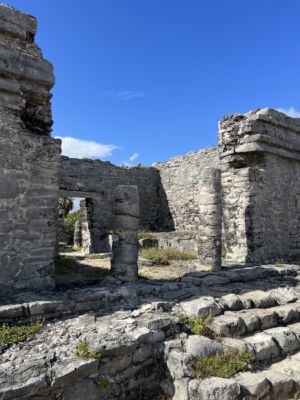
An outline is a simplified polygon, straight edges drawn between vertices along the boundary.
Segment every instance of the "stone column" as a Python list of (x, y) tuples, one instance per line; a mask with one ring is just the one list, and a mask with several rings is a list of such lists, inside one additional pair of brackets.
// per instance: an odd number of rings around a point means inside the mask
[(74, 247), (77, 248), (81, 248), (82, 244), (81, 227), (81, 221), (76, 221), (75, 225), (74, 234)]
[(111, 274), (116, 278), (124, 282), (128, 282), (136, 280), (138, 277), (138, 239), (139, 217), (139, 198), (136, 186), (124, 185), (120, 185), (115, 189), (114, 196), (114, 211), (115, 215), (114, 226), (114, 237), (112, 251)]
[(221, 193), (221, 183), (220, 170), (216, 168), (205, 167), (201, 175), (200, 190), (200, 217), (199, 240), (199, 258), (202, 263), (211, 265), (212, 270), (219, 270), (221, 267), (221, 258), (222, 248), (221, 244), (222, 228), (222, 216)]

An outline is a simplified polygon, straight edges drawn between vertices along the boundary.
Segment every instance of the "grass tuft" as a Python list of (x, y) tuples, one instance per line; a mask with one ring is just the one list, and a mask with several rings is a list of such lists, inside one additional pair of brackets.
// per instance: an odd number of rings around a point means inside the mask
[(148, 259), (152, 261), (157, 265), (169, 265), (169, 261), (174, 260), (193, 260), (197, 258), (196, 255), (191, 252), (183, 251), (176, 249), (170, 247), (162, 249), (163, 248), (151, 247), (153, 248), (144, 249), (140, 251), (140, 256)]
[(213, 317), (211, 313), (208, 317), (196, 317), (192, 318), (187, 316), (183, 314), (179, 314), (178, 316), (181, 322), (186, 325), (186, 326), (190, 331), (192, 334), (196, 335), (200, 335), (208, 337), (215, 340), (216, 336), (214, 332), (209, 326), (210, 322), (211, 323), (213, 319)]
[(152, 240), (156, 239), (155, 235), (154, 234), (150, 232), (141, 231), (139, 232), (138, 233), (138, 239), (154, 239)]
[(98, 386), (103, 390), (107, 390), (110, 384), (108, 380), (104, 379), (103, 379), (98, 382)]
[(101, 353), (99, 352), (93, 351), (89, 351), (88, 344), (85, 340), (80, 340), (76, 346), (75, 353), (78, 357), (83, 358), (94, 358), (96, 359), (101, 357)]
[(24, 341), (29, 336), (35, 333), (36, 333), (42, 329), (43, 325), (41, 322), (37, 322), (29, 325), (16, 325), (10, 326), (5, 324), (1, 326), (0, 327), (0, 344), (3, 345), (9, 345)]
[(212, 356), (206, 357), (202, 357), (197, 359), (195, 365), (195, 378), (202, 379), (213, 376), (217, 377), (226, 378), (230, 378), (239, 372), (243, 372), (248, 370), (254, 367), (255, 363), (255, 356), (251, 352), (247, 350), (241, 351), (231, 351), (224, 353), (218, 353)]

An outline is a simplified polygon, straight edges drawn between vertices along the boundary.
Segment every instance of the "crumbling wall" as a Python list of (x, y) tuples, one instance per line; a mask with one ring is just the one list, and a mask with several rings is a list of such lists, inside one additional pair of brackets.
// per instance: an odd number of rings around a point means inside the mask
[(56, 228), (58, 185), (57, 172), (59, 164), (60, 142), (50, 137), (52, 121), (50, 101), (51, 97), (50, 90), (54, 83), (53, 66), (43, 58), (41, 51), (34, 42), (36, 30), (36, 19), (3, 4), (0, 7), (0, 175), (0, 287), (7, 290), (18, 288), (39, 289), (53, 287), (53, 263), (56, 240)]
[[(60, 190), (63, 195), (69, 195), (83, 197), (90, 198), (93, 200), (86, 206), (93, 207), (94, 222), (101, 218), (100, 225), (104, 224), (105, 228), (112, 229), (111, 223), (113, 214), (114, 194), (115, 188), (119, 185), (137, 185), (140, 201), (140, 230), (157, 230), (157, 219), (159, 199), (158, 187), (159, 177), (157, 170), (155, 168), (139, 167), (131, 168), (119, 167), (107, 162), (98, 160), (74, 159), (66, 157), (62, 157), (60, 171)], [(98, 227), (94, 229), (101, 229)]]
[(159, 184), (160, 198), (159, 214), (158, 219), (159, 229), (163, 231), (174, 230), (190, 231), (193, 230), (197, 231), (200, 223), (199, 195), (200, 193), (200, 175), (204, 167), (217, 167), (219, 162), (218, 157), (218, 151), (217, 147), (212, 147), (196, 152), (191, 152), (184, 155), (175, 157), (165, 162), (157, 163), (153, 165), (159, 170), (160, 180)]
[(287, 258), (290, 254), (300, 252), (300, 153), (300, 120), (291, 118), (272, 109), (259, 109), (243, 115), (236, 114), (224, 118), (220, 123), (219, 139), (223, 198), (223, 219), (228, 261), (237, 262), (256, 263), (272, 261)]

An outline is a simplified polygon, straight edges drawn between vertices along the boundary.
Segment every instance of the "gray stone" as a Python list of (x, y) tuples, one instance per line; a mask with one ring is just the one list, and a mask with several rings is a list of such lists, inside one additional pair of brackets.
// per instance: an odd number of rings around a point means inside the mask
[(236, 379), (241, 388), (241, 391), (244, 396), (250, 395), (254, 397), (252, 398), (257, 400), (261, 399), (270, 392), (271, 386), (264, 372), (256, 373), (248, 372), (244, 372), (246, 373), (239, 374)]
[(215, 318), (214, 319), (210, 325), (213, 330), (217, 335), (222, 336), (235, 336), (239, 337), (244, 335), (246, 331), (246, 327), (242, 319), (238, 315), (234, 315), (231, 314), (227, 315), (222, 315)]
[(300, 343), (297, 337), (289, 328), (285, 327), (279, 327), (270, 329), (264, 331), (266, 334), (271, 335), (273, 339), (275, 339), (281, 349), (286, 353), (294, 352), (300, 348)]
[(236, 311), (242, 309), (243, 307), (243, 305), (239, 297), (235, 294), (231, 293), (231, 294), (226, 295), (221, 298), (220, 302), (226, 311), (227, 310)]
[(201, 381), (199, 380), (194, 380), (190, 381), (189, 388), (189, 392), (190, 400), (235, 400), (239, 398), (240, 392), (240, 388), (238, 383), (233, 379), (226, 379), (213, 377)]
[(180, 304), (184, 314), (190, 317), (206, 317), (210, 315), (211, 314), (214, 316), (220, 315), (222, 313), (222, 309), (219, 305), (214, 299), (213, 297), (208, 296), (206, 297), (202, 297), (188, 301), (182, 302)]
[(280, 351), (279, 348), (274, 341), (273, 341), (271, 336), (264, 333), (258, 333), (252, 336), (251, 336), (244, 339), (245, 343), (249, 346), (250, 349), (253, 349), (257, 361), (264, 361), (269, 360), (278, 356)]
[(195, 358), (210, 356), (211, 356), (217, 353), (225, 351), (224, 350), (224, 348), (221, 343), (219, 343), (208, 338), (203, 336), (194, 335), (190, 336), (189, 336), (185, 343), (185, 350), (187, 354), (192, 356)]

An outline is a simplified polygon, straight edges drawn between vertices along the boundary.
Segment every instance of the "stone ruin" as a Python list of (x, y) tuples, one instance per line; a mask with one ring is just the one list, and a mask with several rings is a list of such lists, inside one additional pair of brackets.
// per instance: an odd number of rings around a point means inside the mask
[(259, 109), (243, 115), (235, 114), (224, 118), (219, 125), (218, 146), (178, 157), (151, 167), (121, 168), (104, 161), (71, 159), (60, 155), (60, 141), (51, 137), (51, 89), (54, 83), (53, 69), (50, 63), (43, 59), (41, 51), (34, 42), (36, 23), (34, 18), (2, 5), (0, 17), (1, 32), (0, 89), (1, 166), (0, 207), (1, 217), (0, 284), (7, 289), (38, 289), (54, 287), (53, 275), (57, 233), (57, 200), (59, 196), (83, 197), (81, 231), (77, 233), (86, 252), (106, 252), (108, 247), (108, 232), (115, 225), (114, 194), (118, 185), (135, 185), (138, 190), (140, 207), (139, 230), (161, 232), (157, 235), (170, 244), (185, 233), (199, 255), (200, 260), (219, 268), (221, 264), (221, 246), (223, 250), (223, 262), (234, 264), (259, 264), (287, 258), (300, 250), (299, 232), (300, 228), (299, 182), (300, 170), (300, 121), (271, 109)]
[[(50, 321), (40, 334), (19, 346), (0, 347), (0, 399), (62, 400), (133, 399), (217, 400), (222, 399), (287, 399), (300, 389), (299, 369), (300, 331), (300, 284), (298, 266), (284, 264), (291, 256), (300, 254), (300, 121), (268, 108), (225, 117), (219, 124), (218, 146), (176, 157), (152, 167), (123, 168), (98, 160), (80, 160), (61, 156), (61, 142), (51, 137), (51, 89), (54, 83), (53, 69), (34, 41), (36, 30), (36, 18), (0, 4), (0, 180), (0, 323), (26, 323), (46, 318)], [(81, 220), (76, 224), (75, 242), (87, 252), (108, 252), (108, 233), (113, 229), (111, 275), (100, 287), (54, 292), (54, 260), (57, 253), (58, 199), (65, 196), (81, 198)], [(153, 231), (162, 246), (175, 246), (196, 251), (201, 262), (211, 265), (212, 272), (188, 274), (177, 281), (145, 282), (138, 281), (138, 230)], [(229, 348), (251, 350), (264, 369), (235, 376), (231, 379), (216, 378), (194, 379), (193, 358), (222, 352)], [(202, 336), (191, 335), (178, 316), (178, 312), (192, 318), (212, 316), (211, 330), (221, 341)], [(73, 349), (79, 339), (92, 345), (93, 355), (100, 351), (103, 357), (75, 357)], [(279, 260), (283, 264), (265, 265)], [(236, 268), (221, 268), (222, 264)]]

